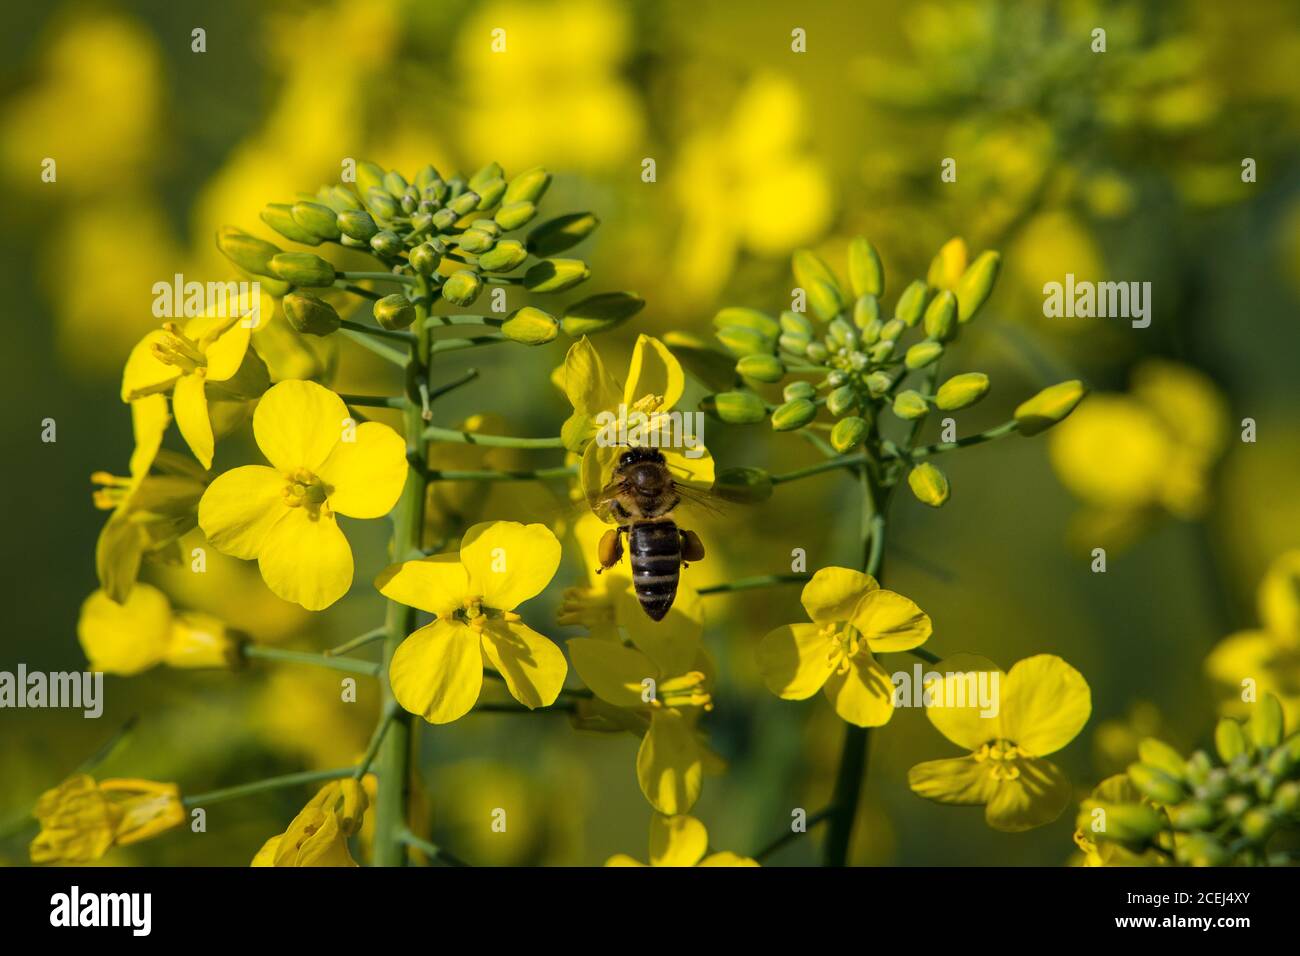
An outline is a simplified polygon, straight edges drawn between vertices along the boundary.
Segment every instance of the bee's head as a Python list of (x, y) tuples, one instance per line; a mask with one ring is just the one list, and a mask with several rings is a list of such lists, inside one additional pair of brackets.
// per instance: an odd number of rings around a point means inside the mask
[(666, 467), (666, 460), (658, 449), (647, 447), (633, 447), (623, 452), (619, 457), (618, 466), (626, 481), (638, 492), (645, 494), (657, 494), (662, 492), (669, 479)]

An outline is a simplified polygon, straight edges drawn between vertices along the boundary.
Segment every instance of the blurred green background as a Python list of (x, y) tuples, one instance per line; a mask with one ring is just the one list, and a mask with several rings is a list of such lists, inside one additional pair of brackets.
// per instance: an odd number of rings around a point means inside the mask
[[(885, 576), (933, 617), (935, 652), (978, 651), (1006, 667), (1031, 653), (1061, 654), (1093, 687), (1093, 720), (1058, 760), (1082, 794), (1130, 760), (1135, 733), (1157, 732), (1181, 747), (1203, 741), (1217, 712), (1203, 659), (1220, 638), (1258, 624), (1254, 590), (1273, 558), (1300, 543), (1297, 299), (1300, 295), (1299, 8), (1290, 0), (1147, 2), (887, 2), (719, 5), (581, 0), (462, 3), (340, 0), (335, 3), (53, 3), (9, 10), (0, 101), (4, 416), (0, 417), (6, 507), (0, 669), (79, 670), (78, 606), (95, 589), (94, 542), (104, 515), (91, 507), (88, 476), (100, 468), (123, 474), (131, 445), (130, 415), (116, 397), (122, 360), (154, 320), (151, 286), (162, 279), (231, 277), (211, 238), (224, 222), (267, 236), (257, 210), (336, 179), (344, 156), (407, 170), (547, 167), (557, 174), (543, 211), (593, 210), (603, 226), (576, 251), (593, 265), (588, 290), (636, 289), (650, 301), (642, 315), (596, 342), (612, 369), (623, 369), (637, 333), (709, 336), (720, 306), (786, 307), (791, 251), (810, 246), (842, 271), (846, 240), (865, 234), (882, 253), (891, 302), (951, 236), (1005, 255), (999, 288), (947, 367), (988, 371), (994, 391), (962, 420), (962, 431), (995, 425), (1037, 388), (1076, 375), (1098, 392), (1124, 393), (1145, 361), (1161, 358), (1206, 375), (1219, 438), (1196, 465), (1205, 500), (1175, 516), (1150, 507), (1121, 512), (1106, 575), (1090, 573), (1087, 551), (1103, 534), (1053, 464), (1050, 439), (1012, 439), (945, 458), (954, 495), (939, 512), (898, 496)], [(237, 675), (157, 670), (135, 679), (107, 678), (107, 710), (97, 722), (66, 712), (0, 711), (0, 827), (19, 816), (135, 714), (139, 721), (97, 773), (177, 781), (188, 794), (284, 772), (346, 764), (365, 749), (378, 691), (363, 680), (357, 704), (339, 704), (337, 675), (257, 665)], [(438, 841), (472, 863), (593, 864), (621, 851), (644, 859), (649, 808), (636, 787), (633, 738), (574, 733), (562, 716), (484, 715), (422, 731), (423, 810)], [(778, 702), (758, 681), (752, 650), (767, 629), (802, 618), (796, 586), (709, 600), (706, 637), (723, 679), (708, 727), (730, 770), (708, 781), (696, 810), (716, 848), (751, 853), (785, 831), (792, 806), (814, 811), (826, 802), (843, 728), (824, 701)], [(911, 764), (958, 754), (917, 711), (900, 710), (874, 741), (853, 859), (858, 863), (1059, 865), (1071, 857), (1072, 809), (1052, 826), (1012, 836), (988, 830), (979, 810), (932, 806), (906, 788)], [(358, 575), (348, 599), (315, 617), (273, 597), (252, 567), (211, 552), (208, 575), (151, 567), (145, 574), (180, 606), (211, 610), (262, 640), (319, 651), (373, 627), (383, 609), (367, 580), (386, 563), (384, 522), (350, 524)], [(696, 585), (788, 570), (791, 548), (806, 548), (810, 567), (856, 563), (856, 487), (846, 474), (783, 485), (764, 507), (735, 508), (702, 530), (712, 555), (690, 573)], [(548, 380), (569, 343), (475, 354), (482, 378), (442, 403), (442, 424), (491, 411), (519, 435), (554, 435), (569, 406)], [(181, 830), (111, 854), (106, 863), (242, 865), (301, 808), (306, 792), (285, 791), (213, 807), (205, 835)], [(1044, 319), (1041, 286), (1066, 275), (1153, 282), (1154, 322), (1144, 331), (1112, 319)], [(711, 424), (705, 438), (719, 464), (790, 470), (816, 458), (797, 437)], [(529, 623), (558, 640), (578, 633), (551, 624), (561, 591), (584, 574), (572, 547), (550, 591), (529, 606)], [(550, 521), (545, 497), (495, 487), (481, 516)], [(335, 387), (352, 392), (391, 387), (385, 372), (345, 346)], [(31, 831), (7, 827), (0, 862), (23, 864)], [(786, 848), (773, 863), (813, 863), (818, 836)], [(492, 807), (508, 808), (509, 833), (493, 834), (485, 823)], [(58, 160), (58, 183), (41, 182), (42, 158)], [(507, 54), (490, 52), (493, 28), (507, 29)], [(1239, 441), (1242, 418), (1258, 422), (1258, 442)], [(957, 158), (957, 182), (939, 181), (943, 158)], [(207, 52), (191, 53), (192, 28), (205, 28)], [(1241, 182), (1242, 159), (1257, 161), (1258, 182)], [(44, 418), (57, 420), (57, 443), (41, 443)], [(806, 30), (807, 53), (791, 51), (792, 29)], [(1107, 52), (1091, 52), (1095, 28), (1107, 30)], [(657, 182), (641, 181), (644, 158), (656, 159)], [(519, 460), (548, 465), (556, 453), (534, 452)]]

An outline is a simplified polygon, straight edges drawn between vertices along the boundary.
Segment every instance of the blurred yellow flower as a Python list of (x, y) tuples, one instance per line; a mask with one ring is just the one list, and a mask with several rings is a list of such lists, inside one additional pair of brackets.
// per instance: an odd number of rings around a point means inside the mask
[[(754, 860), (728, 851), (708, 853), (708, 833), (703, 823), (696, 818), (686, 815), (666, 816), (656, 813), (651, 816), (649, 839), (649, 865), (653, 867), (755, 867), (760, 865)], [(636, 867), (646, 865), (628, 855), (618, 854), (609, 858), (605, 865), (616, 867)]]
[(256, 867), (348, 867), (357, 865), (348, 848), (348, 839), (360, 829), (369, 801), (361, 781), (346, 778), (328, 782), (292, 821), (284, 833), (270, 838), (257, 853), (250, 865)]
[[(1085, 867), (1129, 866), (1154, 866), (1165, 865), (1169, 858), (1154, 848), (1148, 848), (1140, 854), (1132, 852), (1115, 840), (1095, 841), (1084, 828), (1076, 828), (1073, 834), (1073, 841), (1082, 853), (1079, 864)], [(1086, 814), (1095, 802), (1107, 804), (1132, 804), (1148, 802), (1135, 788), (1125, 772), (1105, 778), (1081, 805)]]
[(108, 779), (97, 782), (87, 774), (76, 774), (40, 796), (33, 812), (42, 827), (29, 848), (33, 863), (87, 863), (100, 859), (112, 846), (124, 846), (150, 838), (182, 823), (185, 817), (177, 785), (136, 779)]
[(174, 613), (166, 595), (148, 584), (138, 582), (124, 603), (116, 603), (102, 590), (94, 592), (82, 605), (78, 622), (78, 637), (92, 670), (128, 676), (143, 672), (161, 663), (178, 668), (232, 668), (239, 660), (238, 641), (222, 621), (210, 615), (188, 612)]
[[(1069, 744), (1091, 716), (1091, 690), (1080, 673), (1056, 655), (1037, 655), (1020, 661), (1004, 674), (993, 662), (970, 655), (958, 655), (932, 666), (943, 677), (926, 686), (934, 702), (926, 707), (926, 715), (937, 730), (952, 742), (973, 752), (965, 757), (924, 762), (910, 768), (908, 784), (916, 794), (939, 803), (962, 805), (985, 805), (985, 820), (993, 829), (1015, 833), (1052, 822), (1063, 812), (1071, 797), (1070, 783), (1061, 770), (1043, 758)], [(997, 711), (988, 714), (965, 692), (974, 676), (982, 673), (997, 676)]]
[(515, 522), (485, 522), (472, 527), (464, 534), (459, 554), (449, 553), (389, 566), (374, 582), (378, 590), (391, 600), (435, 614), (438, 619), (408, 635), (393, 656), (388, 673), (396, 700), (407, 710), (434, 724), (450, 723), (467, 714), (479, 698), (485, 666), (493, 667), (513, 697), (530, 709), (552, 705), (561, 690), (568, 669), (563, 654), (555, 644), (523, 623), (514, 608), (544, 591), (560, 563), (561, 547), (551, 530), (540, 524), (523, 525)]
[(894, 709), (894, 687), (888, 674), (876, 660), (873, 652), (905, 651), (922, 645), (933, 631), (929, 617), (911, 600), (892, 591), (881, 589), (873, 577), (847, 568), (833, 567), (820, 569), (802, 590), (801, 602), (813, 623), (785, 625), (766, 634), (758, 646), (759, 668), (769, 689), (783, 699), (802, 701), (822, 689), (841, 719), (861, 727), (884, 725), (890, 720)]

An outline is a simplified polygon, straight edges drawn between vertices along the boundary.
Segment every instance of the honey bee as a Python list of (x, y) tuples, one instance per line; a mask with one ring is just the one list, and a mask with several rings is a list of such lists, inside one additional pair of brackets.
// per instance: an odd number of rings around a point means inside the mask
[(605, 533), (598, 546), (599, 573), (617, 564), (624, 554), (623, 536), (626, 535), (634, 589), (641, 607), (652, 620), (659, 621), (666, 616), (675, 599), (682, 567), (705, 558), (704, 546), (696, 533), (678, 528), (671, 514), (685, 498), (704, 505), (702, 494), (683, 487), (675, 481), (662, 453), (653, 447), (632, 447), (620, 454), (611, 480), (592, 503), (593, 510), (606, 521), (612, 519), (619, 525)]

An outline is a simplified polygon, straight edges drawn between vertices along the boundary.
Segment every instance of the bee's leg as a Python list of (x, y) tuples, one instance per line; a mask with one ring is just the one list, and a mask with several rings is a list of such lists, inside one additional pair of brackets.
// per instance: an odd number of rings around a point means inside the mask
[(691, 531), (681, 530), (680, 534), (683, 565), (686, 566), (687, 562), (700, 561), (705, 557), (705, 550), (702, 542), (698, 535)]
[(616, 564), (621, 560), (623, 554), (622, 535), (625, 530), (619, 526), (606, 532), (602, 537), (598, 545), (598, 558), (602, 566), (595, 571), (598, 574)]

